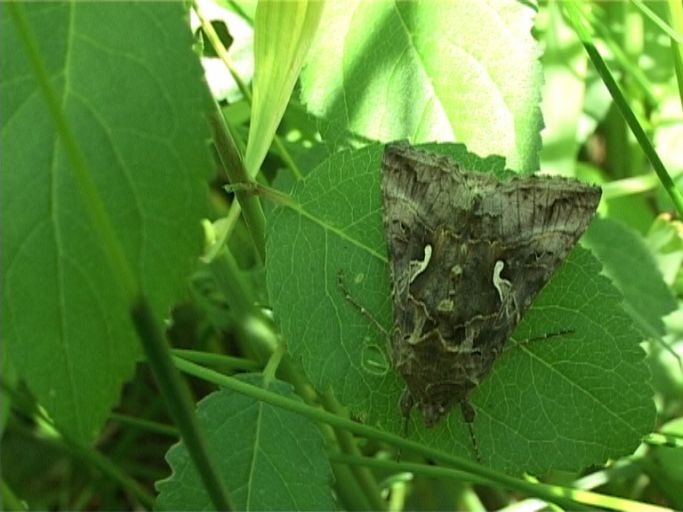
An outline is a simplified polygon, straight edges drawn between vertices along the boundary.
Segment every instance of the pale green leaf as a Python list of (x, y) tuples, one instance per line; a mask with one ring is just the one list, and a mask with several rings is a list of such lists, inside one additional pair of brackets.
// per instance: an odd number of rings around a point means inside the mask
[[(67, 122), (85, 159), (116, 236), (158, 315), (165, 315), (182, 290), (202, 245), (200, 219), (205, 208), (206, 184), (210, 164), (203, 114), (208, 99), (183, 9), (180, 3), (20, 3)], [(3, 4), (1, 90), (3, 115), (1, 119), (2, 195), (3, 336), (15, 368), (60, 427), (79, 440), (91, 441), (99, 430), (141, 354), (129, 317), (129, 305), (118, 275), (112, 273), (98, 232), (92, 227), (71, 168), (13, 22)]]
[[(209, 447), (218, 462), (218, 470), (231, 492), (232, 501), (237, 510), (334, 510), (335, 504), (331, 489), (331, 470), (324, 450), (322, 437), (317, 427), (304, 417), (258, 401), (245, 395), (224, 389), (208, 396), (198, 404), (197, 415), (207, 435)], [(182, 442), (169, 450), (166, 458), (174, 473), (170, 477), (157, 483), (159, 494), (155, 507), (159, 510), (213, 510), (212, 506)], [(293, 399), (299, 399), (285, 382), (276, 381), (269, 384), (268, 389)], [(254, 385), (264, 386), (263, 376), (255, 375), (238, 377)]]
[(255, 63), (251, 122), (245, 158), (245, 166), (249, 174), (253, 176), (257, 173), (271, 143), (286, 108), (303, 63), (317, 29), (324, 3), (319, 0), (292, 0), (288, 1), (259, 1), (256, 11), (254, 43)]
[[(508, 471), (542, 473), (552, 468), (574, 470), (631, 452), (654, 424), (654, 408), (639, 334), (620, 307), (621, 296), (600, 272), (599, 264), (586, 250), (576, 249), (543, 290), (512, 336), (519, 341), (549, 337), (515, 347), (513, 341), (496, 363), (491, 373), (470, 396), (477, 413), (473, 427), (484, 463)], [(267, 282), (274, 313), (292, 353), (319, 391), (332, 389), (339, 400), (366, 422), (397, 433), (403, 431), (399, 403), (403, 387), (402, 379), (391, 368), (384, 334), (345, 299), (336, 282), (341, 270), (350, 293), (390, 332), (391, 318), (390, 285), (381, 215), (380, 166), (383, 148), (372, 145), (364, 150), (335, 154), (294, 187), (292, 195), (298, 207), (278, 207), (269, 218), (267, 246)], [(409, 434), (424, 443), (452, 453), (474, 453), (467, 428), (457, 407), (446, 420), (430, 431), (423, 427), (417, 410), (413, 414)], [(480, 160), (460, 147), (433, 145), (429, 148), (453, 155), (468, 169), (501, 173), (502, 159)]]
[(531, 34), (535, 10), (515, 0), (410, 2), (352, 0), (343, 2), (331, 2), (324, 13), (317, 39), (302, 77), (302, 98), (314, 114), (325, 119), (324, 134), (326, 139), (341, 140), (350, 132), (362, 139), (385, 141), (407, 139), (413, 142), (452, 141), (464, 142), (473, 151), (482, 155), (493, 154), (505, 156), (511, 168), (522, 171), (537, 170), (542, 122), (539, 107), (542, 74), (538, 61), (539, 49)]

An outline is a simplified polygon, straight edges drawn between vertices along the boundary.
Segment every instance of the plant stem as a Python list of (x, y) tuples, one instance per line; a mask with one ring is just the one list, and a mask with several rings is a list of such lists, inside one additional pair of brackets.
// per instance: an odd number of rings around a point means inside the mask
[[(352, 465), (351, 470), (361, 489), (374, 510), (382, 510), (386, 509), (386, 503), (382, 500), (379, 487), (372, 473), (367, 468), (357, 465)], [(352, 435), (347, 430), (335, 427), (334, 432), (341, 451), (348, 455), (360, 457), (360, 453)], [(338, 416), (342, 415), (342, 409), (334, 397), (332, 393), (328, 391), (321, 396), (321, 401), (325, 409)]]
[(172, 354), (192, 362), (214, 366), (224, 367), (230, 369), (236, 369), (252, 371), (257, 371), (261, 369), (261, 365), (254, 361), (248, 359), (201, 351), (180, 349), (171, 349)]
[(110, 420), (147, 432), (150, 432), (171, 437), (178, 437), (179, 435), (178, 431), (174, 426), (135, 417), (118, 413), (110, 413)]
[[(332, 455), (331, 460), (342, 463), (380, 468), (394, 472), (408, 472), (431, 477), (453, 479), (463, 481), (468, 481), (485, 485), (491, 484), (486, 479), (461, 471), (446, 468), (406, 462), (397, 462), (364, 457), (357, 457), (345, 455)], [(620, 511), (626, 510), (654, 512), (664, 512), (669, 509), (633, 500), (619, 498), (602, 494), (576, 489), (571, 489), (540, 483), (526, 482), (531, 485), (544, 487), (558, 494), (562, 494), (575, 502), (568, 507), (572, 510), (597, 507)], [(579, 507), (576, 503), (581, 503), (584, 507)]]
[(248, 87), (235, 68), (226, 48), (222, 43), (219, 36), (208, 18), (206, 18), (195, 0), (192, 0), (192, 8), (196, 13), (201, 25), (203, 31), (218, 56), (226, 67), (240, 91), (250, 105), (253, 97)]
[[(223, 168), (232, 184), (248, 184), (252, 182), (244, 166), (243, 160), (232, 138), (222, 114), (216, 104), (214, 111), (209, 116), (214, 139)], [(235, 195), (242, 209), (242, 214), (253, 240), (261, 261), (265, 261), (265, 217), (259, 200), (254, 195), (244, 191), (236, 190)]]
[(131, 315), (149, 363), (158, 382), (158, 386), (166, 402), (169, 413), (180, 431), (186, 447), (204, 484), (211, 501), (218, 511), (231, 509), (228, 492), (219, 476), (217, 467), (209, 454), (208, 445), (194, 414), (194, 405), (188, 388), (175, 367), (166, 342), (145, 298), (141, 297), (131, 308)]

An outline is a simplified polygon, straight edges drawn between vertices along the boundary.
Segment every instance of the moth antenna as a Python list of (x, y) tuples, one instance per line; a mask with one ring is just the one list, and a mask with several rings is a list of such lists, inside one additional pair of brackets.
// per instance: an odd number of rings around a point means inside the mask
[(390, 335), (387, 331), (374, 316), (353, 297), (348, 290), (345, 283), (343, 270), (339, 270), (337, 274), (337, 283), (345, 299), (357, 309), (364, 316), (383, 334), (386, 339)]
[(506, 345), (503, 349), (503, 353), (517, 348), (521, 345), (527, 345), (534, 342), (543, 341), (557, 337), (560, 337), (568, 335), (573, 335), (576, 331), (572, 329), (568, 329), (542, 335), (536, 336), (518, 341), (511, 338), (512, 344)]

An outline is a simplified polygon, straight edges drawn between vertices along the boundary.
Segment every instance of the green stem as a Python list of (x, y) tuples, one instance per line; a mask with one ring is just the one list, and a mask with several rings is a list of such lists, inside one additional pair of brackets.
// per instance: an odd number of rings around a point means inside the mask
[(149, 363), (158, 382), (158, 386), (165, 401), (169, 412), (180, 432), (186, 447), (204, 484), (211, 501), (218, 511), (231, 509), (228, 492), (219, 476), (216, 465), (209, 454), (208, 445), (194, 414), (194, 405), (187, 386), (174, 366), (171, 354), (146, 300), (142, 297), (131, 307), (131, 315)]
[[(209, 116), (214, 140), (221, 162), (230, 182), (234, 184), (241, 183), (248, 184), (252, 182), (244, 166), (243, 160), (234, 142), (218, 106), (214, 110)], [(242, 209), (242, 215), (248, 227), (261, 261), (265, 261), (265, 217), (260, 202), (257, 197), (244, 191), (236, 190), (235, 195)]]
[[(656, 25), (667, 35), (673, 40), (671, 41), (683, 45), (683, 36), (677, 27), (672, 28), (668, 26), (666, 22), (663, 20), (640, 0), (630, 0), (634, 5), (643, 12), (644, 15), (648, 18)], [(673, 2), (670, 0), (670, 4)]]
[(178, 349), (171, 349), (172, 354), (192, 362), (230, 369), (234, 369), (252, 371), (257, 371), (261, 369), (261, 365), (254, 361), (248, 359), (201, 351)]
[(269, 391), (202, 367), (178, 358), (174, 358), (176, 365), (180, 370), (189, 374), (273, 405), (305, 416), (313, 420), (329, 424), (335, 427), (342, 428), (359, 435), (401, 447), (404, 452), (415, 452), (445, 464), (451, 465), (460, 470), (472, 474), (488, 485), (499, 486), (538, 497), (570, 509), (585, 508), (580, 501), (572, 498), (576, 490), (541, 484), (535, 484), (503, 474), (465, 459), (451, 455), (390, 433), (376, 429), (310, 406), (302, 402), (290, 399)]
[[(530, 486), (538, 488), (543, 493), (549, 493), (566, 498), (563, 504), (571, 510), (583, 509), (591, 510), (597, 507), (620, 511), (627, 510), (634, 510), (650, 512), (664, 512), (670, 509), (637, 501), (610, 496), (593, 492), (540, 483), (524, 482)], [(490, 485), (490, 481), (477, 475), (448, 468), (407, 462), (397, 462), (372, 458), (343, 455), (333, 455), (329, 458), (334, 462), (378, 468), (391, 472), (408, 472), (429, 477), (471, 482), (483, 485)], [(528, 492), (533, 495), (541, 497), (541, 492)], [(548, 501), (561, 504), (556, 498)]]
[(266, 387), (276, 378), (276, 374), (277, 370), (281, 363), (283, 358), (286, 353), (286, 347), (284, 343), (279, 343), (274, 350), (271, 355), (266, 365), (263, 370), (264, 384)]
[(638, 66), (633, 64), (633, 59), (630, 59), (622, 48), (620, 43), (614, 40), (604, 24), (599, 22), (594, 24), (595, 31), (603, 40), (613, 55), (615, 59), (625, 72), (632, 77), (638, 86), (638, 90), (643, 94), (648, 105), (652, 107), (657, 106), (657, 99), (651, 91), (652, 86), (645, 74)]
[(178, 431), (174, 426), (165, 424), (118, 413), (110, 413), (110, 420), (147, 432), (150, 432), (171, 437), (178, 437), (179, 435)]
[[(380, 489), (372, 473), (367, 468), (357, 465), (353, 465), (351, 470), (360, 487), (374, 510), (385, 510), (387, 505), (381, 497)], [(334, 432), (341, 451), (348, 455), (360, 457), (360, 453), (352, 435), (347, 430), (339, 428), (334, 428)], [(328, 391), (321, 396), (321, 401), (326, 410), (330, 411), (337, 416), (341, 416), (345, 413), (334, 397), (332, 393)]]
[(89, 447), (83, 446), (79, 443), (64, 438), (67, 445), (73, 453), (86, 462), (96, 468), (108, 477), (119, 484), (121, 488), (125, 489), (138, 499), (145, 507), (153, 508), (154, 498), (147, 490), (116, 465), (107, 457), (99, 452)]

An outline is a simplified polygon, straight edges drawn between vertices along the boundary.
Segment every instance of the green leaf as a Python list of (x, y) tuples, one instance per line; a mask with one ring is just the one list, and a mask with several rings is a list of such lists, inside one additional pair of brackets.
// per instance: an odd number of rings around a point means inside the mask
[(256, 11), (254, 49), (255, 56), (254, 85), (252, 107), (252, 120), (245, 157), (245, 166), (251, 177), (257, 173), (266, 154), (285, 111), (305, 57), (309, 49), (319, 23), (324, 3), (318, 0), (291, 0), (286, 2), (274, 1), (262, 1), (258, 3)]
[[(224, 389), (208, 396), (198, 404), (197, 412), (198, 418), (207, 433), (209, 447), (219, 462), (219, 471), (230, 489), (232, 502), (238, 510), (334, 510), (335, 504), (330, 486), (331, 471), (318, 428), (304, 417), (272, 406), (235, 392)], [(158, 496), (155, 508), (159, 510), (213, 510), (211, 503), (202, 486), (184, 445), (180, 443), (169, 450), (166, 458), (174, 473), (170, 477), (157, 483)], [(287, 383), (276, 381), (268, 385), (269, 389), (290, 398), (298, 398)], [(250, 383), (264, 387), (263, 376), (254, 374), (238, 377)]]
[(309, 62), (302, 75), (302, 95), (310, 110), (328, 123), (324, 130), (324, 139), (341, 140), (348, 131), (362, 138), (384, 141), (408, 139), (412, 142), (461, 141), (478, 154), (495, 154), (505, 156), (511, 168), (523, 171), (537, 170), (542, 122), (539, 107), (542, 74), (537, 58), (540, 52), (531, 34), (535, 10), (520, 2), (505, 0), (496, 3), (451, 1), (429, 2), (356, 1), (331, 2), (324, 12), (317, 41), (311, 50)]
[[(639, 347), (640, 336), (620, 306), (621, 297), (607, 279), (599, 275), (599, 264), (586, 250), (576, 249), (536, 300), (512, 336), (519, 341), (547, 337), (515, 347), (511, 341), (490, 374), (470, 396), (477, 413), (473, 427), (484, 463), (506, 471), (542, 473), (552, 468), (577, 469), (631, 452), (654, 423), (654, 410), (644, 354)], [(399, 375), (391, 370), (385, 335), (345, 299), (336, 279), (341, 270), (350, 293), (390, 332), (391, 322), (390, 284), (381, 214), (380, 173), (382, 147), (372, 146), (362, 150), (335, 154), (295, 187), (292, 196), (298, 207), (277, 207), (269, 218), (267, 245), (267, 282), (274, 312), (293, 357), (300, 360), (306, 373), (318, 390), (332, 389), (339, 400), (367, 422), (397, 433), (403, 430), (398, 403), (404, 386)], [(467, 428), (457, 408), (432, 431), (422, 426), (419, 412), (413, 412), (409, 435), (431, 446), (454, 453), (474, 453)], [(446, 152), (473, 170), (502, 172), (502, 159), (479, 160), (460, 146), (432, 145), (428, 149)], [(571, 331), (565, 336), (552, 336), (563, 331)]]
[[(20, 3), (51, 81), (50, 85), (60, 100), (63, 115), (79, 146), (118, 239), (159, 317), (164, 314), (181, 292), (203, 243), (199, 221), (205, 208), (207, 176), (211, 165), (206, 145), (208, 137), (203, 116), (208, 99), (183, 9), (178, 3), (136, 3), (123, 6), (113, 3), (39, 3)], [(141, 351), (129, 317), (129, 306), (119, 275), (113, 274), (99, 235), (93, 227), (63, 147), (62, 135), (57, 132), (15, 26), (2, 5), (2, 45), (9, 51), (0, 71), (2, 78), (2, 245), (4, 337), (14, 366), (61, 429), (84, 442), (92, 441), (118, 397), (122, 383), (130, 376)]]
[(624, 308), (647, 337), (658, 337), (666, 334), (662, 318), (676, 309), (677, 304), (670, 290), (664, 281), (653, 256), (640, 235), (635, 231), (616, 221), (608, 219), (596, 219), (590, 227), (584, 239), (586, 243), (599, 258), (603, 264), (605, 273), (611, 278), (624, 296)]

